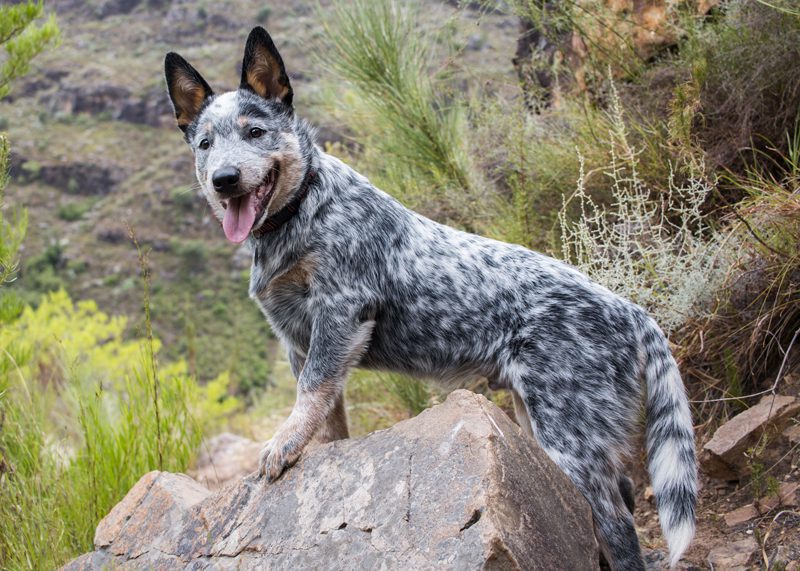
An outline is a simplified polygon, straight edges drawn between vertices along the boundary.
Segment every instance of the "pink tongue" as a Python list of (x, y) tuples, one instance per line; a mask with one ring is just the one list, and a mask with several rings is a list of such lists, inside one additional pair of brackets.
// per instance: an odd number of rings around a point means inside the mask
[(254, 197), (254, 193), (249, 193), (243, 196), (231, 199), (225, 212), (223, 220), (223, 230), (228, 240), (234, 243), (240, 243), (244, 241), (250, 232), (255, 221), (257, 202)]

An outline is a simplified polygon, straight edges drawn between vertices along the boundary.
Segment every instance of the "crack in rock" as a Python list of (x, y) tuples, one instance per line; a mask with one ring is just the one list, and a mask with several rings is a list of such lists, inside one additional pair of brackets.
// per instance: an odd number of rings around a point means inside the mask
[(482, 513), (482, 508), (478, 508), (473, 511), (472, 515), (468, 521), (461, 527), (459, 531), (462, 532), (468, 529), (477, 523), (481, 519)]

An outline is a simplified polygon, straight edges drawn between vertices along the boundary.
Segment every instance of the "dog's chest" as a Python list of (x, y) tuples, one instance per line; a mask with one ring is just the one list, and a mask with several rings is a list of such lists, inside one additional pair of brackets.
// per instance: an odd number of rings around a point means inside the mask
[(312, 278), (314, 266), (309, 260), (304, 259), (273, 279), (266, 286), (255, 291), (253, 296), (270, 323), (275, 333), (294, 350), (303, 354), (307, 353), (310, 341), (312, 317), (310, 305), (310, 295)]

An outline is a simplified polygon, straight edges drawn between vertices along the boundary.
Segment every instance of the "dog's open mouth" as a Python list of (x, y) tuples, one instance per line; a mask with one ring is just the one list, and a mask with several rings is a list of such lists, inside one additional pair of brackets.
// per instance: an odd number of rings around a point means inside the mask
[(225, 211), (223, 222), (223, 230), (228, 240), (237, 244), (243, 242), (253, 229), (254, 224), (261, 218), (271, 197), (272, 197), (279, 172), (278, 165), (271, 168), (262, 182), (256, 189), (245, 194), (221, 201)]

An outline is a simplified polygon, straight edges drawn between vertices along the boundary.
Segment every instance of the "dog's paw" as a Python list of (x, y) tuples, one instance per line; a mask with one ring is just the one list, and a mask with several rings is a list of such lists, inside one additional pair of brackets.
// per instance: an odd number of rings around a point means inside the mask
[(261, 452), (259, 462), (259, 469), (258, 473), (262, 476), (266, 476), (268, 482), (273, 482), (288, 468), (294, 464), (298, 459), (301, 451), (298, 447), (292, 445), (290, 439), (284, 439), (277, 436), (266, 442)]

